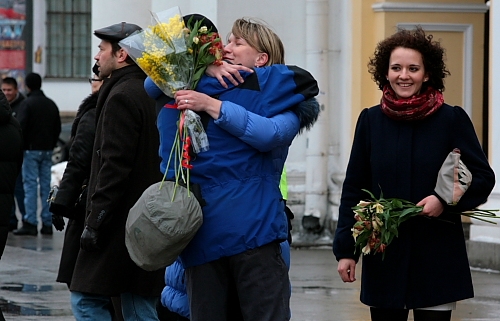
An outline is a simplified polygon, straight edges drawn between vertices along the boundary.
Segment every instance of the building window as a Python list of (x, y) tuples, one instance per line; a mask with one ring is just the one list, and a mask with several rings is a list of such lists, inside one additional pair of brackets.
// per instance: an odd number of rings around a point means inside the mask
[(87, 78), (90, 73), (89, 64), (91, 52), (91, 0), (47, 0), (47, 70), (46, 77), (69, 78)]

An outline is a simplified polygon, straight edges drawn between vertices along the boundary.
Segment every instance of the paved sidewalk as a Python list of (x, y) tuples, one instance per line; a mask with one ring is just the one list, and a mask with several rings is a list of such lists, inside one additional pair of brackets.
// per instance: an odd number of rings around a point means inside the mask
[[(64, 284), (55, 283), (64, 233), (55, 231), (53, 236), (16, 236), (9, 234), (8, 243), (0, 264), (0, 305), (7, 321), (20, 320), (44, 320), (65, 321), (73, 320), (69, 302), (69, 292)], [(292, 288), (291, 308), (293, 321), (362, 321), (369, 320), (368, 308), (359, 302), (359, 280), (352, 284), (343, 283), (338, 276), (336, 270), (337, 265), (329, 245), (320, 248), (294, 249), (291, 254), (292, 262), (290, 273)], [(459, 302), (453, 316), (452, 321), (496, 321), (500, 320), (500, 273), (474, 270), (472, 274), (475, 287), (476, 298)]]

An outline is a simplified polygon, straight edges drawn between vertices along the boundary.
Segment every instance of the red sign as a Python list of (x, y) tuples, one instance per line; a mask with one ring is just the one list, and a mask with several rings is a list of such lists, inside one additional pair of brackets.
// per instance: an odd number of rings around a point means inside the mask
[(24, 70), (26, 67), (26, 55), (25, 50), (0, 50), (0, 69), (17, 69)]

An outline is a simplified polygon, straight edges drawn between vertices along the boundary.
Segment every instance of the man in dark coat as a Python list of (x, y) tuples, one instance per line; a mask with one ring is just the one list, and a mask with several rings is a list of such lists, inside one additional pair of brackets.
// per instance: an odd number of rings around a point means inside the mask
[[(9, 218), (14, 201), (13, 195), (16, 179), (20, 172), (23, 159), (23, 150), (22, 148), (23, 142), (20, 125), (16, 119), (12, 116), (11, 109), (4, 94), (0, 92), (0, 184), (0, 259), (3, 253), (8, 235), (8, 230)], [(0, 311), (0, 320), (4, 320), (1, 310)]]
[(159, 137), (155, 123), (156, 117), (154, 101), (149, 98), (144, 89), (143, 84), (146, 75), (131, 59), (126, 52), (117, 43), (140, 28), (134, 24), (120, 23), (93, 32), (101, 41), (98, 54), (94, 57), (104, 82), (100, 90), (96, 111), (97, 122), (88, 192), (86, 225), (81, 238), (81, 249), (78, 256), (70, 287), (73, 312), (77, 320), (112, 320), (108, 308), (111, 296), (121, 296), (122, 310), (125, 321), (133, 314), (143, 320), (158, 320), (155, 307), (163, 286), (164, 269), (152, 272), (148, 272), (140, 268), (131, 260), (125, 245), (125, 225), (129, 210), (147, 187), (161, 180), (158, 151), (159, 145)]
[(37, 214), (38, 197), (42, 198), (42, 209), (41, 213), (42, 225), (41, 234), (52, 235), (52, 220), (46, 200), (50, 191), (52, 159), (53, 150), (56, 146), (61, 129), (61, 123), (59, 110), (56, 104), (41, 91), (42, 79), (38, 73), (29, 73), (24, 80), (28, 91), (28, 96), (21, 104), (18, 111), (17, 118), (22, 128), (24, 140), (24, 159), (22, 172), (25, 197), (24, 201), (26, 213), (23, 218), (23, 226), (12, 233), (16, 235), (29, 235), (36, 236), (38, 223)]
[[(25, 98), (18, 90), (18, 84), (16, 79), (11, 77), (6, 77), (2, 79), (1, 88), (12, 110), (12, 115), (17, 118), (17, 112), (21, 103)], [(22, 174), (20, 173), (17, 178), (14, 192), (14, 196), (17, 202), (17, 206), (22, 217), (24, 217), (25, 213), (24, 200), (24, 191), (22, 179)], [(16, 214), (16, 205), (14, 204), (12, 208), (9, 224), (9, 231), (17, 230), (18, 224), (18, 220)]]

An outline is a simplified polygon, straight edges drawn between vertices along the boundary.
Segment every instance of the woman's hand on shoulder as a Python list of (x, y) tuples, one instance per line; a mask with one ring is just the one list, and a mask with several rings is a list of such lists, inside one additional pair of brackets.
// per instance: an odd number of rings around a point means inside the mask
[(422, 209), (421, 215), (423, 215), (431, 217), (438, 217), (443, 212), (444, 208), (444, 207), (440, 200), (434, 195), (431, 195), (426, 197), (416, 204), (418, 206), (423, 206), (423, 211)]
[(238, 86), (239, 84), (245, 82), (239, 71), (253, 72), (253, 70), (247, 67), (240, 65), (230, 64), (224, 61), (223, 60), (223, 64), (219, 66), (213, 65), (213, 64), (208, 66), (205, 73), (209, 76), (217, 78), (220, 83), (224, 88), (228, 88), (228, 86), (224, 79), (224, 77), (231, 82), (234, 86)]
[(346, 258), (344, 259), (340, 259), (338, 265), (338, 272), (343, 282), (352, 282), (356, 281), (355, 274), (356, 263), (354, 259)]

